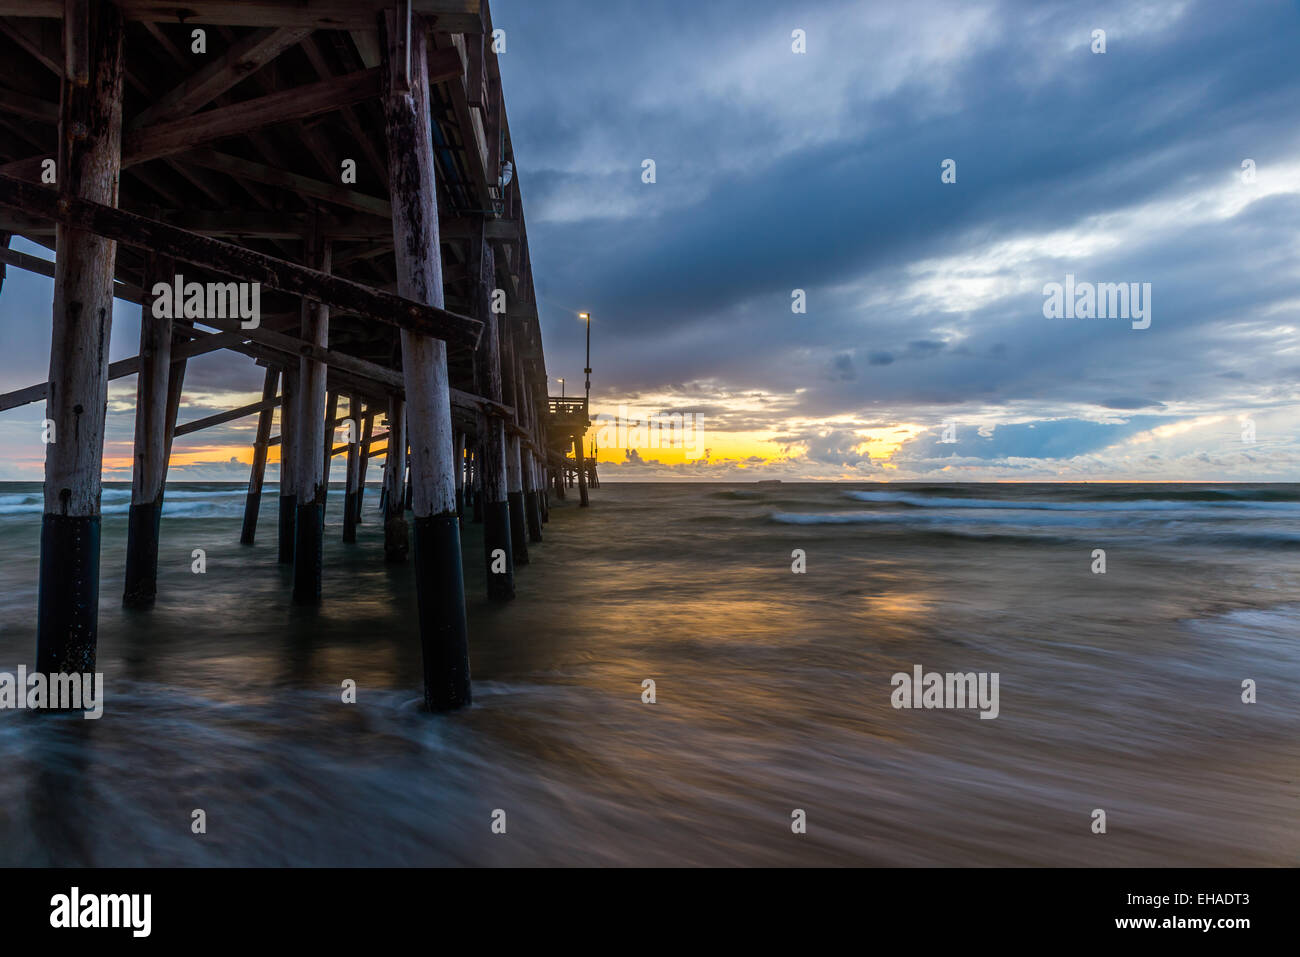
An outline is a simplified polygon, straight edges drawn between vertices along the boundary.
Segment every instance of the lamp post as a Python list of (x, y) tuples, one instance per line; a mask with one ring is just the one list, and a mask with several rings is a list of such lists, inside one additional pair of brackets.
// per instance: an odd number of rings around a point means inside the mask
[(590, 344), (591, 322), (590, 314), (586, 312), (578, 313), (580, 319), (586, 320), (586, 364), (584, 370), (586, 378), (585, 385), (586, 397), (589, 403), (590, 387), (590, 376), (591, 372), (590, 361)]

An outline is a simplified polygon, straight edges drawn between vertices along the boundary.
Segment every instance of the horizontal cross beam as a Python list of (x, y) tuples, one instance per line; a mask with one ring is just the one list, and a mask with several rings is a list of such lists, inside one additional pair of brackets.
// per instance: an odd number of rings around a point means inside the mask
[(460, 346), (475, 347), (481, 335), (483, 322), (316, 270), (91, 201), (62, 196), (50, 189), (0, 175), (0, 204), (131, 246), (166, 251), (174, 259), (335, 307)]
[[(241, 330), (242, 336), (286, 356), (305, 357), (362, 382), (384, 395), (404, 396), (405, 380), (402, 372), (345, 353), (319, 346), (294, 336), (263, 328)], [(479, 411), (513, 420), (514, 410), (512, 406), (454, 388), (449, 389), (452, 404), (468, 411)], [(222, 330), (239, 328), (239, 321), (202, 318), (194, 321)]]
[(306, 118), (379, 96), (381, 91), (381, 68), (374, 68), (344, 75), (267, 95), (227, 106), (219, 107), (129, 133), (122, 139), (123, 166), (184, 152), (197, 145), (245, 133), (262, 127)]
[(174, 437), (179, 438), (186, 435), (248, 416), (269, 409), (277, 408), (281, 401), (279, 397), (272, 399), (264, 400), (179, 425), (175, 428)]
[[(205, 334), (194, 340), (174, 345), (171, 354), (171, 362), (175, 363), (190, 358), (233, 346), (241, 342), (241, 336), (229, 333)], [(0, 412), (46, 399), (48, 393), (48, 381), (0, 395)], [(110, 381), (139, 372), (139, 355), (110, 363), (108, 374)]]

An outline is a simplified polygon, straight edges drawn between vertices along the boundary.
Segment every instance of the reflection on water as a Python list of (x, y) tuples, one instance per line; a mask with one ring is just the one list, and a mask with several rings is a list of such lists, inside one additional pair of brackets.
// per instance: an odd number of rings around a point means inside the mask
[[(450, 717), (422, 714), (410, 568), (383, 564), (381, 531), (371, 512), (355, 546), (341, 546), (340, 495), (331, 496), (323, 607), (304, 611), (288, 604), (290, 571), (274, 563), (274, 489), (268, 490), (259, 546), (237, 546), (242, 491), (231, 486), (187, 486), (168, 491), (157, 608), (128, 614), (120, 605), (127, 490), (106, 489), (100, 654), (107, 701), (103, 720), (0, 711), (0, 864), (1295, 864), (1297, 837), (1300, 575), (1298, 487), (1048, 486), (779, 487), (606, 484), (587, 511), (559, 504), (509, 607), (483, 601), (477, 526), (465, 526), (476, 706)], [(40, 504), (39, 485), (0, 485), (0, 671), (32, 661)], [(889, 676), (917, 664), (928, 670), (999, 672), (1002, 714), (990, 722), (973, 711), (893, 710)], [(1105, 808), (1110, 833), (1092, 835), (1090, 813)], [(190, 573), (190, 551), (207, 550), (207, 575)], [(1240, 702), (1242, 679), (1259, 683), (1258, 704)], [(1093, 549), (1107, 549), (1107, 575), (1091, 574)], [(790, 832), (792, 809), (807, 811), (808, 834)], [(208, 834), (190, 833), (193, 809), (206, 810)], [(358, 683), (358, 704), (340, 703), (340, 684)], [(791, 574), (792, 550), (806, 551), (807, 574)], [(507, 834), (490, 832), (493, 810), (507, 812)], [(641, 703), (643, 679), (655, 679), (656, 704)]]

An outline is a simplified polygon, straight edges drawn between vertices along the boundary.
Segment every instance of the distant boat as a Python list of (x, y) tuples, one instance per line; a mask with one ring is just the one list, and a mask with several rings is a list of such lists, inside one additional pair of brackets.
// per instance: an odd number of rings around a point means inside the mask
[(767, 480), (758, 480), (757, 484), (761, 486), (765, 486), (778, 485), (782, 484), (782, 481), (778, 479), (769, 479)]

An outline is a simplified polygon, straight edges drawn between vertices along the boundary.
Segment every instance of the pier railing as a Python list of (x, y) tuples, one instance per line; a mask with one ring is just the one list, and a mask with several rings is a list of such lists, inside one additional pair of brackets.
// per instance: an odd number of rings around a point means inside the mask
[(586, 397), (551, 397), (549, 399), (549, 411), (551, 415), (566, 418), (586, 418), (588, 410)]

